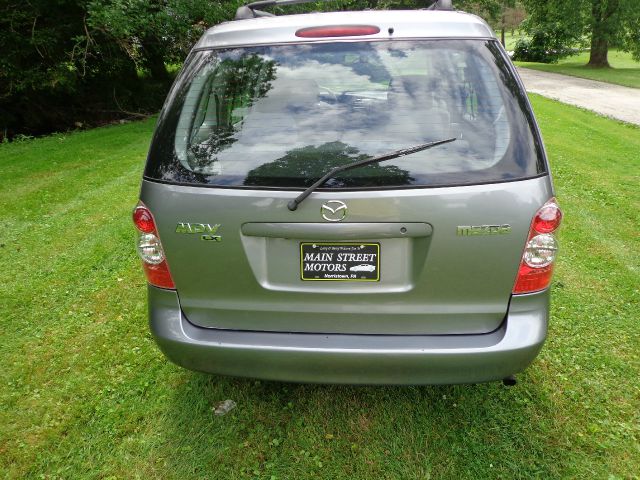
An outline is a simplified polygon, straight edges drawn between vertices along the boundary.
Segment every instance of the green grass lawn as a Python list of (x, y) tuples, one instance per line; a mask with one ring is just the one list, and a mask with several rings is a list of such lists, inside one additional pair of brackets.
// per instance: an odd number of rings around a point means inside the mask
[(609, 52), (608, 58), (611, 68), (592, 68), (587, 66), (589, 58), (589, 52), (582, 52), (577, 55), (562, 59), (556, 64), (549, 64), (529, 62), (515, 62), (518, 66), (584, 78), (616, 84), (636, 88), (640, 88), (640, 63), (633, 60), (630, 53), (614, 50)]
[[(554, 169), (558, 198), (565, 210), (560, 259), (553, 287), (552, 319), (549, 339), (540, 356), (511, 390), (498, 383), (459, 386), (367, 387), (297, 385), (218, 377), (185, 371), (166, 362), (154, 344), (147, 329), (144, 280), (134, 250), (130, 212), (137, 199), (140, 176), (153, 125), (150, 121), (0, 146), (0, 471), (5, 478), (305, 479), (349, 479), (574, 478), (637, 479), (640, 472), (640, 235), (640, 129), (538, 97), (533, 98)], [(225, 417), (215, 417), (211, 408), (224, 399), (234, 399), (239, 406)]]

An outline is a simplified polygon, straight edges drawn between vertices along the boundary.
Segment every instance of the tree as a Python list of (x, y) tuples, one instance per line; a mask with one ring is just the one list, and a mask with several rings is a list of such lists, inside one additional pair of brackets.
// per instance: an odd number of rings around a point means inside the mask
[[(189, 0), (91, 0), (87, 6), (87, 12), (89, 32), (100, 32), (121, 48), (123, 54), (129, 57), (136, 67), (145, 71), (156, 81), (168, 83), (171, 79), (166, 68), (166, 64), (181, 63), (192, 46), (204, 32), (208, 24), (218, 23), (224, 19), (225, 11), (221, 9), (221, 3)], [(230, 5), (237, 2), (225, 2)]]
[(46, 0), (33, 0), (23, 2), (17, 1), (0, 3), (0, 42), (3, 46), (0, 58), (0, 125), (4, 136), (18, 129), (25, 133), (37, 133), (66, 128), (76, 120), (82, 120), (89, 103), (93, 104), (93, 109), (107, 109), (104, 99), (111, 96), (109, 86), (121, 82), (129, 83), (137, 78), (135, 69), (100, 32), (89, 33), (86, 6), (82, 0), (58, 0), (53, 4)]
[(0, 53), (0, 139), (19, 132), (34, 135), (67, 129), (75, 124), (94, 124), (123, 116), (127, 112), (155, 112), (161, 104), (171, 80), (166, 64), (180, 64), (192, 46), (208, 25), (230, 18), (240, 0), (222, 2), (205, 2), (193, 0), (36, 0), (0, 0), (0, 43), (3, 47)]
[(590, 45), (589, 67), (608, 67), (608, 48), (615, 47), (633, 52), (634, 58), (640, 60), (640, 7), (637, 0), (523, 0), (529, 16), (525, 23), (525, 29), (531, 35), (538, 35), (542, 42), (548, 42), (541, 48), (552, 49), (559, 45), (569, 47), (586, 43)]
[(514, 2), (503, 2), (502, 10), (497, 27), (499, 28), (501, 35), (501, 43), (506, 47), (505, 36), (505, 31), (510, 30), (512, 32), (521, 25), (526, 16), (524, 9), (521, 5), (518, 5)]

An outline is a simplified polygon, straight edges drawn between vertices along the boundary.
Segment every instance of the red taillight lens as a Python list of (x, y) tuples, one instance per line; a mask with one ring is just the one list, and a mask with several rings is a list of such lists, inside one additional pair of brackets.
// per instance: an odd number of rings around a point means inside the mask
[(137, 246), (137, 250), (143, 264), (143, 268), (148, 282), (153, 285), (162, 288), (171, 289), (175, 288), (158, 234), (153, 216), (147, 207), (141, 201), (133, 211), (133, 221), (137, 229), (141, 232), (138, 236)]
[(166, 260), (163, 261), (163, 262), (157, 265), (150, 264), (143, 262), (143, 268), (148, 282), (153, 285), (161, 288), (170, 289), (176, 289), (167, 265)]
[(132, 215), (134, 224), (138, 230), (144, 233), (151, 233), (156, 230), (155, 223), (153, 217), (151, 213), (146, 206), (139, 204), (134, 210)]
[(543, 233), (549, 233), (555, 231), (560, 225), (562, 218), (562, 213), (554, 198), (553, 198), (540, 208), (536, 214), (533, 221), (533, 228), (536, 232)]
[(340, 26), (324, 26), (304, 28), (297, 30), (295, 34), (297, 37), (308, 38), (340, 37), (351, 36), (360, 36), (376, 34), (380, 32), (380, 28), (376, 26), (366, 25), (342, 25)]
[(548, 287), (551, 281), (553, 272), (553, 264), (540, 268), (533, 268), (523, 263), (521, 263), (516, 283), (513, 290), (514, 294), (530, 293), (542, 290)]
[(555, 199), (553, 197), (537, 211), (533, 218), (513, 291), (514, 294), (532, 293), (547, 288), (551, 282), (557, 249), (557, 243), (553, 233), (560, 225), (562, 218), (562, 213)]

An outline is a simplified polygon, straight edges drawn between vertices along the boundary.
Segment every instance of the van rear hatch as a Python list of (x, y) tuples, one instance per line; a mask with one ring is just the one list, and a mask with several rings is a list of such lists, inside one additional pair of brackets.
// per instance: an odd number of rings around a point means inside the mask
[[(551, 196), (542, 149), (529, 106), (502, 50), (491, 40), (419, 40), (414, 41), (315, 43), (195, 51), (185, 66), (160, 117), (147, 164), (141, 198), (153, 213), (184, 313), (191, 323), (205, 327), (267, 331), (388, 334), (433, 334), (484, 333), (496, 329), (504, 319), (533, 213)], [(336, 174), (292, 211), (286, 205), (332, 168), (392, 151), (454, 137), (450, 143)]]

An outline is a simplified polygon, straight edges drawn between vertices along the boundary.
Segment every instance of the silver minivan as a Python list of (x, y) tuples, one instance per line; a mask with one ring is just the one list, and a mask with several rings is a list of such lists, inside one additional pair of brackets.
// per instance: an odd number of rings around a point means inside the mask
[(452, 10), (444, 0), (427, 10), (339, 12), (273, 16), (257, 8), (300, 1), (261, 2), (240, 8), (236, 20), (209, 29), (193, 49), (164, 104), (151, 145), (134, 222), (139, 231), (138, 249), (147, 278), (150, 326), (158, 345), (170, 360), (190, 370), (285, 381), (363, 384), (425, 384), (478, 382), (503, 379), (508, 382), (533, 361), (545, 341), (549, 312), (549, 289), (557, 248), (554, 234), (561, 220), (540, 135), (522, 84), (508, 56), (486, 23), (476, 16)]

